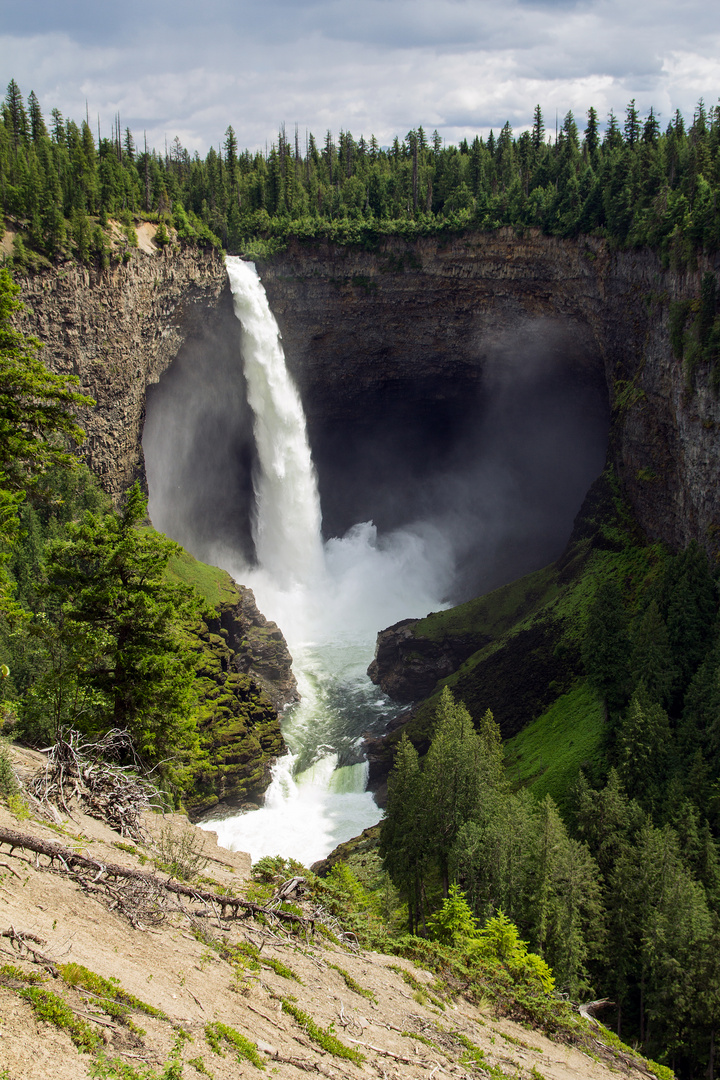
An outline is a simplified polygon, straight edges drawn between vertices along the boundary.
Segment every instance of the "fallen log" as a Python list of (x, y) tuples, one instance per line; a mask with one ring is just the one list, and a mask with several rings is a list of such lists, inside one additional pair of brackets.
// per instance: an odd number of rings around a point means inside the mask
[(237, 918), (241, 911), (248, 915), (259, 915), (313, 929), (316, 919), (274, 909), (236, 896), (229, 896), (184, 884), (170, 877), (164, 877), (112, 863), (98, 860), (75, 852), (53, 841), (42, 839), (0, 826), (0, 844), (10, 845), (10, 855), (17, 847), (49, 858), (51, 866), (58, 860), (66, 871), (76, 867), (95, 872), (92, 883), (97, 886), (106, 878), (119, 878), (145, 883), (159, 889), (163, 889), (180, 896), (185, 896), (215, 905), (220, 909), (222, 919), (230, 909)]

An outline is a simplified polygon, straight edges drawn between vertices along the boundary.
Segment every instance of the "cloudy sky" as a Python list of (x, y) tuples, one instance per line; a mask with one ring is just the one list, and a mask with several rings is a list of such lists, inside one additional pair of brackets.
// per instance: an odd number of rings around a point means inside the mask
[(611, 108), (620, 116), (631, 97), (644, 112), (652, 105), (665, 122), (678, 107), (689, 116), (701, 95), (712, 106), (720, 93), (720, 5), (710, 0), (351, 0), (128, 0), (118, 4), (101, 0), (0, 0), (0, 58), (5, 84), (14, 76), (25, 96), (34, 89), (46, 114), (55, 106), (77, 121), (86, 115), (108, 136), (116, 112), (141, 142), (143, 131), (158, 150), (177, 135), (192, 152), (221, 144), (228, 123), (234, 125), (240, 147), (260, 148), (275, 138), (280, 122), (323, 138), (326, 131), (350, 130), (356, 138), (374, 133), (383, 145), (421, 123), (429, 133), (436, 127), (448, 142), (499, 128), (507, 120), (518, 130), (531, 124), (534, 105), (540, 102), (549, 131), (571, 108), (580, 121), (592, 104), (603, 120)]

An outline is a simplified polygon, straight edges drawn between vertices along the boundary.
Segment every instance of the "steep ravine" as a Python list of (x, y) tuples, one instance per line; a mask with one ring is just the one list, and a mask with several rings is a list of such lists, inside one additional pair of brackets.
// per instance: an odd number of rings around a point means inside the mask
[[(689, 388), (682, 362), (673, 357), (669, 336), (669, 301), (698, 297), (702, 273), (717, 268), (701, 261), (693, 272), (667, 271), (649, 251), (611, 251), (599, 239), (564, 240), (503, 230), (495, 233), (429, 238), (411, 243), (387, 237), (372, 252), (322, 243), (295, 244), (258, 267), (282, 333), (287, 362), (300, 388), (319, 479), (326, 530), (330, 535), (377, 513), (368, 495), (384, 484), (387, 496), (378, 510), (386, 527), (394, 527), (395, 492), (422, 473), (426, 458), (449, 459), (456, 432), (469, 430), (484, 407), (489, 383), (500, 372), (510, 385), (531, 345), (549, 353), (572, 393), (590, 393), (591, 407), (609, 427), (608, 457), (635, 518), (647, 536), (678, 548), (694, 538), (714, 552), (720, 523), (719, 442), (720, 404), (711, 390), (709, 372), (699, 368)], [(222, 258), (213, 252), (136, 253), (130, 262), (104, 272), (71, 266), (21, 282), (28, 309), (22, 324), (45, 343), (45, 359), (55, 370), (74, 371), (99, 404), (83, 420), (89, 438), (81, 453), (114, 497), (145, 471), (141, 443), (147, 387), (157, 382), (181, 351), (191, 365), (207, 338), (237, 333)], [(228, 471), (215, 481), (218, 520), (226, 507), (247, 501), (247, 479), (238, 499)], [(477, 647), (474, 641), (453, 641), (452, 654), (438, 656), (438, 677), (459, 664)], [(419, 690), (396, 686), (397, 697), (414, 699)], [(421, 693), (430, 693), (431, 672)], [(208, 446), (219, 433), (207, 432)], [(599, 415), (610, 406), (610, 421)]]

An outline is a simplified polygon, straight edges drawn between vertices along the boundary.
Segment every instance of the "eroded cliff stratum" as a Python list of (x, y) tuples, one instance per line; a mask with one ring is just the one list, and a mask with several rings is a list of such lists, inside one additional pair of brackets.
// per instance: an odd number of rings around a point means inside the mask
[[(340, 533), (354, 522), (371, 517), (388, 528), (428, 510), (423, 504), (462, 465), (480, 438), (487, 440), (502, 428), (503, 454), (512, 454), (515, 443), (532, 441), (542, 414), (544, 444), (563, 419), (552, 410), (558, 393), (581, 418), (570, 433), (581, 457), (584, 432), (609, 434), (608, 453), (638, 520), (649, 536), (678, 547), (693, 538), (711, 547), (720, 521), (717, 425), (720, 407), (703, 369), (696, 372), (692, 388), (670, 347), (668, 317), (671, 299), (697, 297), (704, 265), (682, 274), (665, 270), (650, 251), (611, 252), (601, 240), (567, 240), (501, 231), (411, 242), (387, 238), (371, 251), (320, 244), (297, 244), (258, 267), (282, 332), (287, 359), (301, 391), (319, 477), (326, 533)], [(183, 368), (213, 387), (193, 448), (210, 462), (214, 477), (196, 494), (184, 492), (214, 528), (248, 533), (252, 444), (244, 414), (235, 322), (221, 258), (213, 253), (187, 251), (135, 256), (131, 262), (106, 272), (73, 267), (24, 281), (25, 325), (45, 343), (44, 357), (53, 369), (74, 372), (98, 405), (82, 420), (89, 436), (82, 453), (111, 495), (118, 496), (136, 476), (145, 476), (142, 442), (148, 388), (172, 367), (157, 393)], [(539, 448), (523, 498), (549, 499), (553, 478), (543, 477), (543, 460), (555, 471), (557, 460)], [(213, 411), (212, 400), (238, 398), (236, 431), (226, 403)], [(518, 403), (534, 397), (534, 422)], [(494, 408), (490, 424), (481, 421)]]

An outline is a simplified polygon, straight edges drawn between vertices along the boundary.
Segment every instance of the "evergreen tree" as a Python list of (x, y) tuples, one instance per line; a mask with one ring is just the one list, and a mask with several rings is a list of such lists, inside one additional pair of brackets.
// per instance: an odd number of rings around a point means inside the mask
[(42, 139), (48, 137), (47, 129), (42, 114), (37, 97), (33, 91), (31, 91), (28, 98), (28, 108), (30, 124), (30, 132), (33, 143), (37, 143)]
[(443, 883), (444, 896), (448, 894), (449, 880), (448, 866), (450, 853), (461, 826), (474, 816), (479, 803), (482, 780), (481, 757), (481, 743), (465, 705), (455, 701), (449, 689), (444, 687), (436, 712), (435, 729), (430, 747), (424, 763), (423, 778), (423, 791), (429, 850), (437, 859)]
[(662, 706), (652, 701), (642, 682), (632, 698), (618, 733), (618, 772), (626, 790), (649, 812), (656, 810), (660, 803), (669, 768), (671, 748), (671, 733), (667, 715)]
[(27, 114), (21, 92), (15, 80), (11, 79), (8, 85), (3, 110), (6, 123), (10, 131), (15, 154), (16, 156), (21, 146), (27, 143), (29, 126)]
[(426, 852), (420, 788), (421, 779), (418, 753), (404, 734), (397, 751), (393, 768), (388, 779), (388, 805), (381, 827), (379, 849), (384, 868), (408, 903), (408, 926), (410, 934), (418, 932), (422, 915), (422, 882)]
[(626, 117), (624, 127), (624, 135), (625, 143), (632, 149), (638, 142), (640, 138), (641, 129), (638, 111), (635, 104), (635, 99), (632, 99), (626, 108)]
[(128, 126), (124, 131), (123, 148), (125, 157), (131, 162), (135, 162), (136, 152), (136, 147), (132, 132)]
[(570, 838), (552, 799), (548, 795), (538, 808), (536, 816), (536, 831), (532, 862), (535, 868), (532, 907), (534, 922), (530, 937), (540, 955), (546, 957), (560, 986), (575, 997), (589, 989), (587, 965), (592, 941), (596, 955), (603, 938), (603, 915), (599, 871), (586, 846)]
[(537, 154), (544, 145), (545, 127), (541, 107), (537, 104), (534, 110), (534, 114), (532, 132), (532, 146)]
[(77, 391), (78, 379), (73, 376), (61, 376), (47, 370), (39, 358), (40, 342), (33, 337), (22, 334), (12, 324), (12, 315), (21, 306), (17, 298), (19, 287), (13, 281), (7, 269), (0, 267), (0, 471), (3, 475), (2, 486), (20, 492), (51, 464), (60, 462), (70, 464), (74, 460), (68, 451), (66, 442), (77, 445), (85, 438), (73, 415), (74, 410), (94, 404), (93, 400)]
[(224, 147), (225, 151), (225, 160), (228, 171), (228, 178), (231, 188), (235, 188), (238, 177), (238, 146), (236, 136), (233, 127), (229, 126), (226, 131)]
[(642, 141), (648, 144), (656, 145), (658, 141), (660, 132), (659, 124), (652, 107), (651, 108), (643, 126)]
[(659, 609), (657, 602), (653, 599), (643, 615), (639, 617), (634, 627), (631, 640), (630, 671), (636, 684), (642, 681), (651, 700), (667, 706), (671, 699), (675, 672), (667, 629)]
[(682, 702), (682, 697), (694, 674), (713, 642), (713, 633), (717, 612), (717, 596), (715, 584), (710, 570), (706, 553), (695, 541), (691, 541), (686, 550), (675, 558), (666, 572), (661, 599), (661, 607), (665, 616), (669, 642), (675, 666), (679, 674), (676, 690), (676, 702)]
[(616, 117), (611, 109), (603, 142), (603, 146), (610, 150), (619, 149), (623, 144), (623, 137)]
[(165, 573), (169, 560), (182, 550), (177, 544), (141, 525), (146, 513), (146, 501), (137, 482), (128, 494), (124, 510), (103, 515), (87, 512), (79, 522), (67, 524), (67, 538), (50, 543), (47, 556), (48, 594), (60, 607), (64, 624), (78, 633), (92, 636), (97, 647), (93, 661), (78, 674), (80, 683), (106, 698), (105, 727), (129, 731), (138, 754), (146, 763), (155, 765), (191, 751), (197, 740), (192, 713), (194, 702), (194, 659), (184, 627), (197, 621), (200, 611), (199, 600), (190, 588), (169, 583)]
[(619, 588), (613, 579), (606, 579), (599, 585), (595, 598), (589, 610), (586, 634), (582, 648), (582, 656), (588, 680), (604, 700), (610, 709), (618, 709), (626, 701), (629, 690), (629, 678), (628, 657), (629, 653), (628, 618)]
[(599, 149), (600, 145), (598, 118), (596, 110), (591, 107), (587, 112), (588, 122), (584, 132), (586, 150), (591, 159), (594, 159)]

